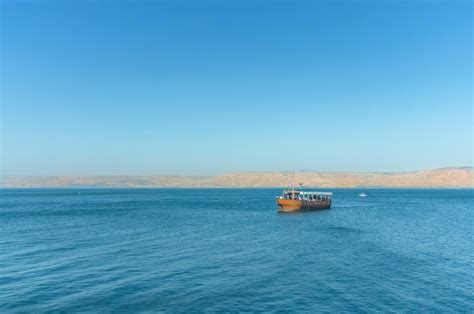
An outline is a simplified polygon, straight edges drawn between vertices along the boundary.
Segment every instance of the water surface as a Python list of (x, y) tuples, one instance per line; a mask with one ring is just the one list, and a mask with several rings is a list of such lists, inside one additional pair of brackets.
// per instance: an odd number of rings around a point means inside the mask
[(0, 311), (141, 311), (162, 310), (176, 312), (204, 311), (379, 311), (421, 310), (426, 311), (474, 311), (474, 247), (473, 243), (474, 209), (474, 190), (395, 190), (383, 189), (363, 190), (369, 196), (359, 199), (359, 190), (335, 189), (333, 209), (295, 214), (278, 214), (273, 200), (280, 191), (273, 189), (117, 189), (14, 190), (3, 189), (0, 193)]

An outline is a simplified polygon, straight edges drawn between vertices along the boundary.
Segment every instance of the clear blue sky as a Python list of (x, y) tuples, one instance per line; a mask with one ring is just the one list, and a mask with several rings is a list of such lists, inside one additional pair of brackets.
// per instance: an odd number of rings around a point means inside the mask
[(24, 1), (2, 0), (1, 5), (2, 170), (4, 175), (47, 175), (156, 174), (211, 175), (234, 171), (281, 170), (365, 171), (401, 171), (452, 166), (472, 166), (473, 145), (472, 74), (472, 1), (262, 1)]

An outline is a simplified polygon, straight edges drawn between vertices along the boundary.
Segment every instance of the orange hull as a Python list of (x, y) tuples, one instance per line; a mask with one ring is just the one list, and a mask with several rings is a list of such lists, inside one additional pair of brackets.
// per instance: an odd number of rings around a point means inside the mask
[(320, 200), (307, 201), (287, 199), (277, 199), (277, 204), (281, 212), (282, 211), (299, 211), (303, 210), (324, 209), (329, 209), (331, 206), (331, 201), (329, 200), (322, 201)]
[(281, 211), (296, 211), (301, 209), (302, 205), (302, 201), (300, 200), (281, 199), (277, 199), (277, 204)]

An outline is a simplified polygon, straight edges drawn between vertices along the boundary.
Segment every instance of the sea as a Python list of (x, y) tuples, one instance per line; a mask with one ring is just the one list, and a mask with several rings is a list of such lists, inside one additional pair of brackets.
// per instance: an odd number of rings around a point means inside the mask
[[(474, 312), (474, 189), (332, 189), (333, 195), (332, 209), (298, 213), (278, 213), (274, 199), (282, 191), (278, 189), (0, 189), (0, 312), (170, 312), (174, 313), (221, 312)], [(361, 191), (368, 195), (364, 198), (358, 196)]]

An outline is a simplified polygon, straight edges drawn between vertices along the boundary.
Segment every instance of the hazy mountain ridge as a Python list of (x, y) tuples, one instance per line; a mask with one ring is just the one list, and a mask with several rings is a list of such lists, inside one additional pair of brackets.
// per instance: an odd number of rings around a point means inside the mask
[(290, 181), (297, 185), (302, 182), (305, 186), (324, 187), (344, 187), (348, 188), (355, 187), (448, 187), (453, 188), (474, 187), (473, 167), (459, 167), (409, 172), (389, 173), (327, 172), (280, 172), (251, 172), (233, 173), (217, 176), (178, 176), (166, 175), (144, 176), (8, 176), (3, 178), (2, 188), (42, 188), (83, 187), (140, 188), (165, 187), (286, 187)]

